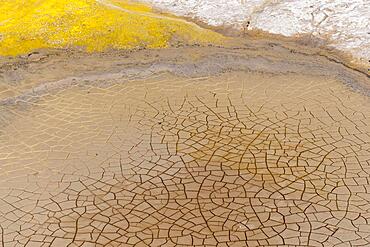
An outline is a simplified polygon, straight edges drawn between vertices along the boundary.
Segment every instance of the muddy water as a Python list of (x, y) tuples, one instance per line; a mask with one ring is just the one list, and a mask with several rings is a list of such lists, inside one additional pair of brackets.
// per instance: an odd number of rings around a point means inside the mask
[(367, 76), (321, 56), (298, 53), (276, 43), (251, 43), (225, 47), (182, 47), (169, 49), (84, 55), (77, 53), (61, 54), (56, 52), (38, 57), (2, 63), (2, 85), (0, 115), (1, 122), (0, 137), (0, 209), (1, 241), (3, 246), (131, 246), (293, 246), (326, 246), (369, 245), (369, 220), (370, 124), (370, 106)]

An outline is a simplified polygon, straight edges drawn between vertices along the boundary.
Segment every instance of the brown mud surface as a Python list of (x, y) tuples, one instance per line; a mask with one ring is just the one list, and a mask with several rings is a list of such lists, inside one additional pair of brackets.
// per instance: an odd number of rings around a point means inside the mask
[(24, 58), (2, 59), (0, 64), (0, 246), (366, 246), (370, 244), (370, 83), (368, 75), (322, 55), (309, 55), (286, 47), (277, 42), (247, 41), (222, 47), (185, 46), (163, 50), (148, 50), (86, 54), (77, 52), (41, 51)]

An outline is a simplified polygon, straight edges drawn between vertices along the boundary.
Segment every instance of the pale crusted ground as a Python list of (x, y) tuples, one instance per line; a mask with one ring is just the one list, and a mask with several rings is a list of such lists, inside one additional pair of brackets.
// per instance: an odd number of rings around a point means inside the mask
[(35, 54), (25, 59), (0, 63), (0, 102), (0, 246), (285, 246), (366, 246), (370, 244), (370, 198), (369, 194), (370, 154), (370, 106), (367, 76), (321, 56), (309, 55), (285, 48), (278, 43), (248, 41), (235, 47), (191, 47), (106, 54)]
[(277, 1), (265, 0), (142, 0), (162, 9), (183, 16), (194, 18), (213, 26), (231, 26), (235, 28), (240, 29), (248, 27), (249, 30), (262, 30), (268, 32), (287, 36), (308, 35), (327, 41), (330, 46), (351, 54), (357, 58), (361, 59), (361, 63), (368, 66), (370, 57), (370, 1), (368, 0), (294, 0), (281, 0)]

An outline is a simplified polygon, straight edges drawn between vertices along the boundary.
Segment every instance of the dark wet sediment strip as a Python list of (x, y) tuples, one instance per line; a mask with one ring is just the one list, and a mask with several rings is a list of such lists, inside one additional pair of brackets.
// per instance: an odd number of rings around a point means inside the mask
[[(106, 60), (99, 61), (99, 56), (94, 65), (99, 67), (99, 62), (105, 70), (100, 69), (100, 72), (88, 71), (84, 74), (82, 72), (92, 65), (90, 60), (85, 66), (80, 66), (80, 76), (68, 76), (59, 80), (53, 81), (45, 81), (35, 86), (19, 95), (13, 97), (9, 97), (1, 100), (2, 105), (14, 104), (17, 102), (27, 102), (31, 100), (35, 100), (40, 96), (73, 86), (80, 85), (91, 85), (107, 87), (118, 80), (124, 81), (125, 80), (142, 79), (160, 73), (168, 73), (185, 77), (200, 77), (219, 74), (231, 71), (247, 71), (264, 73), (272, 75), (294, 73), (305, 75), (334, 77), (358, 92), (370, 96), (370, 87), (367, 83), (369, 76), (360, 71), (356, 71), (333, 59), (316, 55), (312, 56), (305, 54), (288, 55), (292, 50), (282, 48), (279, 53), (275, 51), (261, 55), (257, 55), (259, 51), (263, 54), (263, 48), (260, 47), (252, 52), (245, 49), (240, 49), (221, 47), (207, 48), (188, 48), (172, 49), (172, 51), (177, 53), (177, 58), (174, 60), (166, 57), (170, 51), (157, 54), (156, 58), (149, 61), (142, 61), (135, 63), (135, 54), (131, 54), (132, 63), (126, 64), (114, 64), (115, 61), (119, 61), (120, 57), (113, 56), (112, 61), (107, 62)], [(155, 52), (148, 50), (139, 58), (152, 56)], [(200, 57), (194, 59), (186, 58), (195, 54)], [(23, 77), (22, 73), (27, 74), (27, 70), (21, 71), (19, 77)], [(203, 50), (200, 56), (198, 50)], [(83, 62), (83, 54), (80, 58)], [(179, 64), (176, 60), (182, 60)]]

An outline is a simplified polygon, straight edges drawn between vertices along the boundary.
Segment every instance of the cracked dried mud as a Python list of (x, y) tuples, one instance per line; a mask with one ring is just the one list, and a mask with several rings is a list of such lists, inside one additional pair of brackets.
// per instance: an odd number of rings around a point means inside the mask
[(304, 54), (276, 43), (253, 41), (227, 47), (183, 47), (160, 50), (90, 54), (50, 52), (21, 59), (2, 60), (0, 70), (0, 246), (366, 246), (370, 244), (370, 109), (368, 76), (322, 56)]

